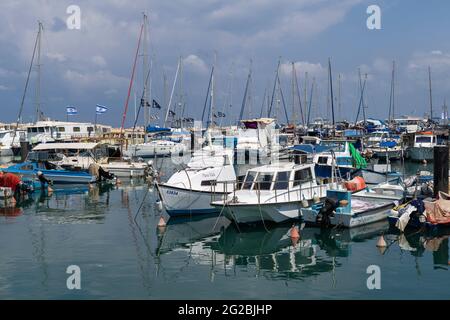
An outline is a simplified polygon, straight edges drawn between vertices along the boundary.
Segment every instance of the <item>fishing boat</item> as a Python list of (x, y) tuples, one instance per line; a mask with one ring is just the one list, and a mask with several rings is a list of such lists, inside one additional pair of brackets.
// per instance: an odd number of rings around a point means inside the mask
[(411, 160), (416, 161), (424, 161), (422, 160), (432, 161), (434, 157), (433, 154), (433, 150), (434, 146), (438, 145), (437, 143), (437, 139), (436, 135), (431, 132), (423, 132), (419, 133), (416, 133), (414, 137), (414, 142), (413, 146), (409, 147), (407, 150), (408, 156)]
[(390, 160), (400, 160), (403, 156), (403, 150), (399, 142), (399, 138), (394, 137), (390, 135), (388, 131), (375, 131), (369, 136), (367, 140), (365, 149), (375, 158), (387, 158)]
[(245, 224), (262, 222), (264, 221), (278, 223), (292, 219), (297, 219), (300, 217), (301, 209), (300, 203), (306, 203), (306, 207), (316, 199), (317, 202), (321, 198), (325, 197), (329, 185), (317, 183), (314, 170), (314, 164), (279, 163), (275, 164), (266, 165), (248, 170), (241, 187), (222, 199), (215, 200), (211, 204), (219, 210), (225, 206), (224, 211), (225, 216), (231, 220), (239, 224)]
[(323, 148), (327, 148), (327, 150), (315, 154), (313, 158), (313, 162), (315, 165), (315, 172), (317, 177), (322, 178), (330, 178), (332, 175), (332, 168), (336, 168), (339, 176), (344, 177), (349, 176), (358, 167), (364, 167), (367, 165), (364, 159), (355, 148), (352, 143), (344, 140), (327, 140), (325, 141), (321, 141), (320, 146)]
[(315, 225), (319, 225), (323, 227), (334, 226), (339, 226), (351, 228), (372, 223), (386, 219), (391, 209), (399, 204), (404, 198), (404, 188), (398, 185), (386, 184), (383, 184), (354, 193), (346, 190), (335, 189), (327, 191), (326, 197), (325, 201), (319, 204), (314, 204), (310, 207), (301, 209), (303, 220), (308, 224)]
[(161, 201), (166, 211), (171, 217), (196, 215), (214, 213), (221, 211), (210, 204), (213, 198), (221, 199), (227, 196), (233, 189), (236, 180), (236, 176), (234, 168), (232, 164), (232, 150), (225, 150), (221, 151), (212, 149), (208, 147), (194, 153), (186, 168), (181, 169), (172, 175), (166, 183), (156, 183), (156, 187)]

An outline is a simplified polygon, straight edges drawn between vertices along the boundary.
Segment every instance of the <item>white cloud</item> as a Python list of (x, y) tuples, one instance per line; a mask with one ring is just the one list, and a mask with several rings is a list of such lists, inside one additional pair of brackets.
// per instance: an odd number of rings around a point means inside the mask
[[(298, 61), (294, 63), (298, 75), (303, 74), (308, 73), (310, 77), (322, 78), (326, 76), (326, 71), (327, 69), (323, 67), (320, 63), (312, 63), (305, 61)], [(286, 63), (282, 63), (280, 66), (280, 73), (285, 76), (290, 76), (292, 73), (292, 65), (291, 61)]]
[(105, 67), (107, 64), (105, 58), (99, 55), (96, 55), (92, 57), (92, 62), (96, 65), (100, 67)]
[(207, 73), (209, 68), (206, 64), (201, 58), (196, 55), (192, 54), (191, 54), (184, 58), (183, 59), (183, 65), (186, 66), (186, 69), (202, 74)]
[(65, 55), (61, 53), (52, 53), (50, 52), (46, 54), (46, 55), (49, 59), (58, 61), (59, 62), (65, 62), (67, 59)]

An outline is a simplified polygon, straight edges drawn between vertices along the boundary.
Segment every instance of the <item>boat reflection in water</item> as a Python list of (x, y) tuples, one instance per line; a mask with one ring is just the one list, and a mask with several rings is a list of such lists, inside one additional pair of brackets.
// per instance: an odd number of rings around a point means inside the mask
[(220, 227), (213, 229), (218, 217), (212, 217), (205, 220), (192, 220), (185, 222), (178, 221), (174, 224), (168, 224), (166, 228), (161, 229), (159, 251), (161, 258), (172, 253), (177, 254), (184, 252), (198, 265), (211, 266), (211, 276), (218, 272), (224, 272), (227, 277), (231, 271), (243, 270), (247, 272), (253, 272), (258, 276), (262, 275), (269, 278), (292, 278), (299, 279), (325, 272), (333, 272), (335, 268), (341, 266), (337, 258), (349, 256), (351, 251), (352, 242), (359, 242), (374, 238), (387, 231), (390, 225), (386, 221), (349, 229), (334, 229), (304, 228), (300, 226), (300, 237), (299, 241), (293, 241), (289, 236), (292, 225), (288, 224), (275, 225), (267, 229), (263, 226), (241, 227), (230, 224), (220, 231)]
[(432, 253), (434, 269), (443, 269), (448, 270), (450, 263), (449, 244), (450, 232), (450, 228), (442, 229), (437, 232), (420, 232), (413, 230), (401, 233), (396, 229), (391, 228), (386, 236), (388, 241), (392, 243), (397, 243), (402, 252), (409, 252), (413, 257), (420, 258), (424, 256), (427, 251)]
[(108, 203), (109, 196), (101, 197), (105, 194), (107, 194), (116, 187), (112, 185), (102, 185), (91, 186), (81, 185), (61, 186), (53, 187), (53, 193), (37, 191), (26, 199), (17, 202), (15, 208), (3, 208), (7, 211), (15, 210), (14, 212), (20, 212), (16, 210), (23, 210), (31, 211), (45, 221), (53, 223), (62, 224), (98, 223), (104, 220), (106, 210), (102, 210), (110, 205)]
[(159, 240), (159, 244), (157, 250), (159, 254), (169, 252), (178, 248), (185, 248), (191, 246), (199, 247), (195, 244), (201, 244), (209, 242), (211, 237), (217, 236), (225, 228), (229, 226), (231, 222), (223, 216), (218, 216), (215, 214), (205, 216), (188, 218), (172, 218), (168, 220), (166, 227), (162, 228), (158, 227), (157, 231)]

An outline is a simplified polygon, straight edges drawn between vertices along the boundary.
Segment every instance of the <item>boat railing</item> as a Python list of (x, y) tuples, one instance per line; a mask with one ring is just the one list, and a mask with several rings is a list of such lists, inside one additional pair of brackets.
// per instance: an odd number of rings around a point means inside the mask
[[(287, 188), (280, 189), (275, 186), (269, 190), (261, 189), (261, 183), (255, 182), (253, 188), (248, 190), (254, 192), (260, 205), (262, 192), (264, 196), (267, 195), (265, 191), (274, 193), (273, 197), (264, 197), (264, 203), (282, 203), (294, 201), (312, 200), (316, 197), (322, 198), (326, 196), (326, 191), (330, 189), (332, 185), (337, 186), (340, 182), (328, 183), (321, 183), (319, 184), (312, 180), (308, 181), (300, 180), (286, 180), (282, 181), (277, 181), (274, 183), (287, 184)], [(233, 203), (238, 203), (239, 201), (236, 196), (236, 191), (241, 189), (243, 181), (231, 180), (229, 181), (217, 181), (211, 184), (211, 202), (218, 202), (223, 201), (224, 205), (230, 201)]]

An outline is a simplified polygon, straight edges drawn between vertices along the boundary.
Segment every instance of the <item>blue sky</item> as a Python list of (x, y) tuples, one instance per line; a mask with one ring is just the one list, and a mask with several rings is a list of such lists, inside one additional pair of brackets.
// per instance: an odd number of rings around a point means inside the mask
[[(326, 72), (328, 56), (332, 59), (335, 94), (338, 74), (342, 77), (342, 110), (336, 115), (340, 119), (354, 120), (359, 100), (357, 76), (358, 68), (368, 75), (366, 98), (369, 116), (387, 118), (392, 60), (397, 63), (396, 98), (396, 115), (412, 114), (422, 115), (429, 110), (427, 67), (431, 66), (435, 116), (439, 114), (450, 89), (450, 40), (448, 36), (450, 3), (446, 1), (412, 1), (402, 0), (380, 1), (348, 0), (338, 1), (314, 0), (209, 0), (135, 1), (113, 0), (98, 1), (76, 0), (66, 1), (34, 0), (25, 1), (1, 0), (0, 7), (0, 102), (1, 109), (0, 122), (9, 122), (16, 119), (37, 28), (37, 20), (43, 21), (45, 30), (43, 40), (42, 104), (45, 115), (55, 119), (65, 120), (65, 107), (72, 104), (78, 108), (79, 115), (70, 119), (80, 121), (93, 121), (96, 103), (109, 106), (110, 110), (98, 120), (119, 127), (125, 103), (133, 58), (143, 11), (148, 12), (150, 23), (150, 51), (153, 58), (152, 96), (162, 104), (164, 94), (163, 85), (163, 72), (167, 77), (170, 92), (179, 56), (184, 60), (183, 86), (186, 97), (186, 114), (195, 118), (201, 116), (211, 66), (217, 51), (216, 81), (216, 100), (218, 108), (223, 108), (229, 98), (230, 70), (233, 70), (232, 85), (232, 109), (225, 107), (226, 123), (236, 118), (241, 105), (250, 59), (253, 59), (252, 105), (249, 116), (259, 115), (265, 88), (271, 91), (277, 60), (281, 57), (281, 81), (289, 110), (291, 110), (290, 62), (295, 62), (301, 89), (303, 94), (304, 72), (317, 79), (317, 89), (313, 102), (313, 116), (327, 116), (327, 87)], [(375, 3), (381, 7), (381, 30), (368, 30), (366, 26), (366, 7)], [(66, 8), (73, 3), (81, 8), (81, 30), (68, 30), (65, 23), (68, 16)], [(23, 119), (28, 122), (33, 119), (34, 73), (26, 101)], [(142, 85), (142, 71), (139, 66), (133, 91), (140, 97)], [(127, 119), (128, 126), (132, 123), (134, 102), (132, 98)]]

